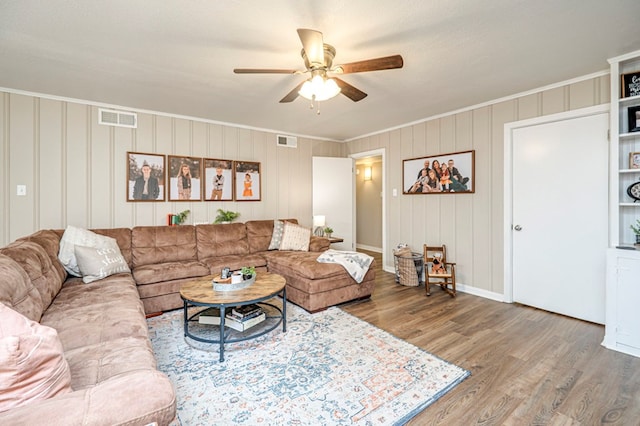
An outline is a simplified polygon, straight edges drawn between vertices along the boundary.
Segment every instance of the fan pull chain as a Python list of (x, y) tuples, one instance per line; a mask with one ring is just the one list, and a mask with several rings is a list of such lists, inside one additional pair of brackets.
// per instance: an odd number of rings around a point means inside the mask
[[(314, 102), (316, 98), (315, 93), (313, 96), (312, 94), (312, 99), (310, 105), (310, 109), (314, 109)], [(320, 115), (320, 111), (319, 104), (321, 103), (317, 102), (318, 109), (317, 110), (316, 114), (319, 115)]]

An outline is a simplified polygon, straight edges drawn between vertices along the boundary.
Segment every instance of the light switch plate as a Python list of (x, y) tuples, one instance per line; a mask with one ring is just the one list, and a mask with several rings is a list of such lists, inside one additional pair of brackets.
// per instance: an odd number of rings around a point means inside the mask
[(26, 196), (26, 185), (17, 185), (17, 190), (16, 192), (17, 196)]

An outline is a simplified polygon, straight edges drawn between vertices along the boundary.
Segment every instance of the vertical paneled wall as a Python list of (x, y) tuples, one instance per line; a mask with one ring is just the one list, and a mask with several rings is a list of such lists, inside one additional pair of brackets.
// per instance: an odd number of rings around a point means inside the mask
[[(230, 126), (157, 114), (138, 113), (138, 129), (105, 126), (98, 124), (98, 108), (92, 105), (5, 92), (0, 92), (0, 136), (2, 143), (0, 151), (0, 186), (2, 193), (0, 200), (0, 245), (43, 228), (63, 228), (68, 225), (91, 228), (127, 227), (139, 225), (162, 225), (166, 223), (166, 215), (188, 209), (192, 212), (188, 222), (213, 221), (218, 208), (240, 211), (240, 221), (281, 217), (296, 217), (303, 224), (311, 226), (312, 213), (311, 174), (311, 156), (344, 156), (344, 144), (324, 141), (299, 138), (297, 148), (277, 147), (275, 134)], [(170, 202), (134, 203), (126, 201), (127, 181), (126, 151), (254, 161), (260, 162), (262, 169), (262, 200), (258, 202)], [(16, 196), (16, 185), (27, 185), (27, 196)]]
[[(457, 262), (458, 281), (475, 289), (480, 294), (499, 296), (503, 294), (503, 170), (504, 124), (510, 122), (608, 103), (610, 98), (608, 74), (492, 104), (455, 113), (416, 124), (348, 142), (346, 155), (382, 148), (386, 150), (386, 163), (387, 237), (386, 270), (393, 270), (393, 247), (400, 243), (407, 243), (416, 251), (421, 251), (424, 243), (447, 244), (450, 260)], [(402, 195), (402, 160), (417, 157), (475, 149), (475, 194)], [(544, 202), (542, 190), (540, 194), (532, 194)], [(395, 188), (399, 192), (395, 198), (391, 193)]]

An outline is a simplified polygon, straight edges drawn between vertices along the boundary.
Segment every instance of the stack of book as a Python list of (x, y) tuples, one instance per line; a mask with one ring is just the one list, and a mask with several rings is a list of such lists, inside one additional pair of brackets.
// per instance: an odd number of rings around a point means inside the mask
[[(235, 307), (229, 310), (225, 310), (225, 326), (233, 329), (237, 331), (244, 331), (260, 323), (266, 319), (266, 314), (262, 308), (256, 304), (251, 304), (242, 306)], [(199, 316), (199, 324), (220, 325), (220, 308), (211, 307), (201, 312)]]

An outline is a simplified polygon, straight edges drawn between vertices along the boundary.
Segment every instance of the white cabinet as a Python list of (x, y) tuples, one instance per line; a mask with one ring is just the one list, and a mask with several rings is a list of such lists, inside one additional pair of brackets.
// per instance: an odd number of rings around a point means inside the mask
[(640, 219), (640, 202), (635, 202), (627, 193), (627, 189), (631, 184), (640, 180), (640, 169), (631, 169), (629, 163), (629, 154), (635, 152), (640, 152), (640, 132), (629, 127), (629, 108), (640, 108), (640, 95), (622, 97), (622, 75), (630, 73), (640, 73), (640, 50), (615, 58), (609, 59), (610, 66), (611, 92), (610, 137), (610, 205), (609, 209), (610, 219), (610, 246), (614, 247), (618, 245), (633, 245), (635, 241), (635, 235), (630, 228), (630, 224), (635, 224), (636, 219)]
[(606, 316), (604, 346), (613, 350), (640, 357), (640, 250), (608, 249), (607, 258)]

